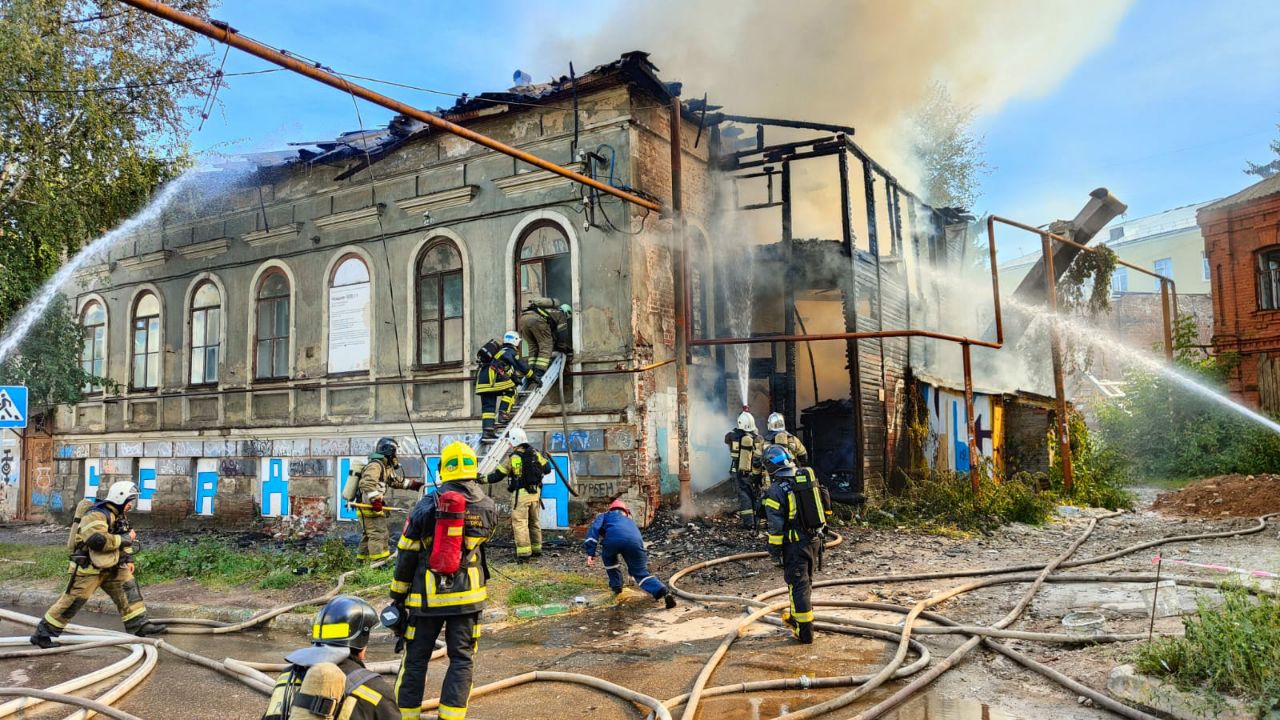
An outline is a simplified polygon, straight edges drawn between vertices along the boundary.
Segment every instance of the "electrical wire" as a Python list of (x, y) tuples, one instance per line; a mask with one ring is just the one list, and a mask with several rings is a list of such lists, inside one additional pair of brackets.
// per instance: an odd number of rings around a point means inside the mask
[(251, 76), (280, 72), (285, 68), (268, 68), (254, 71), (231, 72), (229, 73), (217, 72), (213, 74), (145, 83), (127, 84), (112, 86), (102, 86), (82, 88), (41, 88), (0, 86), (0, 92), (31, 94), (82, 94), (143, 89), (195, 83), (207, 80), (214, 80), (219, 78)]

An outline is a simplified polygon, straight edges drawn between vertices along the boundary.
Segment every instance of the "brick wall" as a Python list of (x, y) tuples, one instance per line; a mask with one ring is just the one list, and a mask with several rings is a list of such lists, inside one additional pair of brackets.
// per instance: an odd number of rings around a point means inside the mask
[(1238, 352), (1241, 358), (1240, 365), (1229, 380), (1231, 393), (1253, 407), (1259, 407), (1258, 364), (1270, 356), (1280, 355), (1280, 310), (1260, 310), (1258, 301), (1257, 251), (1280, 243), (1280, 193), (1223, 207), (1209, 206), (1199, 211), (1198, 221), (1205, 239), (1206, 252), (1210, 263), (1213, 288), (1213, 344), (1215, 353)]

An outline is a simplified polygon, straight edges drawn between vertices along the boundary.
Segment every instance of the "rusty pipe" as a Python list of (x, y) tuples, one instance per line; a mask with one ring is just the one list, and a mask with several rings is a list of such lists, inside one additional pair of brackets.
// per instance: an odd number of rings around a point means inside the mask
[(474, 131), (349, 81), (336, 73), (302, 61), (261, 43), (245, 38), (225, 24), (221, 26), (176, 9), (156, 0), (120, 0), (125, 4), (163, 19), (297, 73), (403, 115), (419, 120), (434, 128), (454, 135), (639, 206), (654, 211), (663, 211), (659, 204), (578, 173)]
[[(1069, 497), (1073, 492), (1074, 480), (1067, 417), (1067, 405), (1062, 357), (1060, 330), (1056, 322), (1049, 323), (1051, 357), (1057, 412), (1056, 425), (1059, 455), (1063, 480), (1064, 490)], [(1041, 235), (1043, 259), (1045, 266), (1046, 288), (1046, 301), (1052, 314), (1057, 315), (1057, 290), (1056, 275), (1054, 270), (1051, 233)]]
[(980, 480), (978, 447), (975, 423), (974, 396), (972, 376), (971, 351), (971, 345), (967, 343), (961, 343), (962, 355), (966, 414), (967, 436), (969, 451), (969, 473), (972, 493), (976, 497), (980, 491)]
[(1171, 316), (1171, 311), (1170, 292), (1168, 280), (1162, 278), (1160, 282), (1162, 310), (1163, 338), (1166, 360), (1172, 363), (1174, 352), (1174, 347), (1173, 330)]
[(988, 216), (988, 246), (989, 250), (994, 306), (994, 325), (996, 333), (996, 342), (1002, 345), (1004, 340), (999, 284), (996, 245), (994, 241), (994, 216)]
[(910, 329), (896, 330), (866, 331), (802, 335), (768, 335), (752, 337), (734, 337), (694, 339), (690, 341), (690, 346), (711, 346), (787, 342), (803, 342), (833, 340), (853, 340), (906, 337), (923, 337), (996, 349), (1002, 348), (1001, 343), (926, 330)]
[(632, 368), (601, 369), (595, 370), (577, 371), (568, 373), (571, 377), (594, 376), (625, 374), (636, 374), (646, 372), (672, 364), (676, 361), (673, 358)]

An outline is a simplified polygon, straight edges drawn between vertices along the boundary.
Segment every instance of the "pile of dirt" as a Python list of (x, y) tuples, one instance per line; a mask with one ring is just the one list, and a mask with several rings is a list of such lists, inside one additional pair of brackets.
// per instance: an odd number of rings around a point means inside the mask
[(1152, 505), (1153, 509), (1172, 515), (1204, 517), (1256, 517), (1267, 513), (1280, 512), (1280, 475), (1260, 474), (1256, 475), (1225, 475), (1197, 481), (1177, 491), (1161, 494)]

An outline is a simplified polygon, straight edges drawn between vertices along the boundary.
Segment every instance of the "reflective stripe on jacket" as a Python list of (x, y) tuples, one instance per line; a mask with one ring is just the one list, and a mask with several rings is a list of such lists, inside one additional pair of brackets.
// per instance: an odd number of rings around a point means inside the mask
[(463, 615), (483, 609), (487, 596), (487, 571), (483, 566), (482, 545), (491, 536), (496, 525), (497, 513), (495, 502), (485, 494), (474, 481), (452, 481), (442, 485), (437, 492), (463, 492), (467, 502), (463, 532), (464, 542), (462, 563), (458, 571), (451, 575), (440, 575), (430, 570), (428, 561), (434, 536), (437, 504), (436, 493), (427, 495), (418, 502), (407, 520), (398, 545), (397, 561), (390, 594), (392, 601), (402, 602), (412, 615)]

